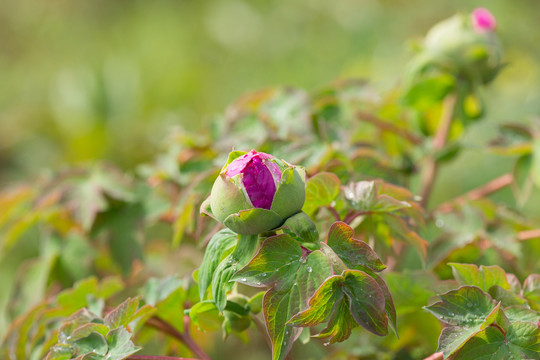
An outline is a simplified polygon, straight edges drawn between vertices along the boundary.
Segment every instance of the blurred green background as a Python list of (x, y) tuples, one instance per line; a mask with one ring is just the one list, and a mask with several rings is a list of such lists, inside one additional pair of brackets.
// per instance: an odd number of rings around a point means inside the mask
[[(400, 85), (401, 75), (411, 54), (411, 42), (419, 38), (435, 23), (459, 11), (467, 12), (478, 6), (488, 7), (495, 15), (509, 65), (490, 88), (485, 90), (489, 119), (472, 128), (468, 137), (473, 140), (488, 139), (496, 135), (496, 124), (503, 121), (527, 121), (540, 112), (540, 32), (537, 25), (540, 3), (535, 0), (447, 1), (307, 0), (281, 1), (257, 0), (157, 1), (139, 0), (47, 1), (20, 0), (1, 2), (0, 7), (0, 185), (32, 177), (46, 169), (99, 159), (109, 160), (128, 170), (140, 163), (153, 158), (173, 126), (194, 130), (203, 127), (215, 113), (223, 111), (226, 105), (242, 94), (273, 85), (301, 86), (311, 91), (341, 77), (367, 77), (383, 92)], [(473, 170), (485, 165), (488, 177), (501, 172), (499, 164), (473, 152), (466, 154)]]

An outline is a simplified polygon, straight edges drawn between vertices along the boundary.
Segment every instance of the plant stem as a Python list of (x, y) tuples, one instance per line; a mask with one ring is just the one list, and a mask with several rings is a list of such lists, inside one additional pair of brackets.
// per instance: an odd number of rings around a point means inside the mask
[(439, 353), (435, 353), (424, 359), (425, 360), (442, 360), (444, 359), (443, 354), (442, 352), (437, 352)]
[(489, 182), (466, 193), (454, 199), (444, 203), (437, 208), (437, 212), (446, 213), (451, 211), (454, 205), (463, 205), (466, 201), (471, 200), (476, 200), (480, 199), (501, 189), (512, 184), (515, 179), (511, 173), (507, 173)]
[(433, 140), (431, 153), (427, 157), (421, 176), (421, 185), (420, 189), (421, 197), (421, 204), (424, 208), (427, 206), (436, 178), (438, 167), (436, 156), (439, 151), (445, 146), (451, 126), (452, 120), (454, 116), (454, 110), (457, 100), (457, 96), (454, 92), (445, 97), (443, 102), (441, 118), (439, 123)]
[(394, 133), (404, 138), (415, 145), (419, 145), (423, 143), (423, 139), (415, 134), (406, 130), (408, 129), (401, 128), (392, 123), (387, 122), (377, 117), (372, 114), (364, 112), (357, 112), (357, 117), (362, 120), (371, 124), (382, 130)]
[(186, 358), (172, 357), (166, 356), (162, 356), (142, 355), (132, 355), (128, 357), (124, 360), (196, 360), (198, 359)]
[(341, 221), (340, 215), (339, 214), (336, 209), (332, 206), (327, 206), (327, 209), (331, 212), (333, 216), (336, 221)]
[(174, 327), (164, 320), (157, 316), (154, 316), (147, 321), (146, 324), (166, 334), (175, 338), (181, 342), (188, 347), (193, 354), (197, 356), (199, 360), (212, 360), (197, 343), (192, 338), (189, 333), (189, 316), (185, 315), (184, 318), (184, 329), (185, 329), (183, 333), (178, 332)]
[(538, 238), (540, 238), (540, 229), (534, 229), (530, 230), (527, 230), (519, 232), (518, 231), (517, 238), (519, 241), (523, 241)]

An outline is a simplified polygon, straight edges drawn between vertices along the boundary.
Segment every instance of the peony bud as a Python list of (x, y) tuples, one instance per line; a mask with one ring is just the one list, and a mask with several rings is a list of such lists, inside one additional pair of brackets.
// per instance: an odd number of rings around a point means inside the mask
[(427, 34), (419, 52), (412, 60), (409, 66), (409, 72), (413, 85), (417, 80), (434, 75), (445, 73), (468, 82), (471, 88), (481, 84), (487, 84), (494, 78), (502, 67), (501, 60), (501, 48), (495, 33), (496, 21), (493, 15), (486, 9), (478, 8), (468, 16), (459, 14), (442, 21), (431, 28)]
[(474, 28), (476, 32), (480, 33), (485, 32), (490, 32), (495, 30), (496, 26), (496, 18), (492, 15), (490, 11), (484, 8), (476, 8), (471, 14), (473, 28)]
[(237, 233), (248, 235), (258, 234), (278, 227), (289, 217), (301, 211), (305, 198), (305, 185), (304, 172), (298, 167), (291, 165), (268, 154), (252, 150), (248, 153), (235, 151), (229, 154), (229, 160), (214, 183), (210, 198), (210, 205), (211, 211), (215, 218)]

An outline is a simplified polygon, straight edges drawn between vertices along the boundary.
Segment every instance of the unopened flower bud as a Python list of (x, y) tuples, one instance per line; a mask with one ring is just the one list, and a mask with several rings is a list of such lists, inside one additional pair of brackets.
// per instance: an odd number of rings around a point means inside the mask
[(278, 227), (289, 217), (301, 211), (305, 198), (305, 175), (301, 168), (291, 165), (268, 154), (252, 150), (248, 153), (235, 151), (230, 154), (228, 162), (221, 171), (213, 186), (210, 198), (210, 205), (213, 216), (236, 233), (250, 235), (262, 233)]

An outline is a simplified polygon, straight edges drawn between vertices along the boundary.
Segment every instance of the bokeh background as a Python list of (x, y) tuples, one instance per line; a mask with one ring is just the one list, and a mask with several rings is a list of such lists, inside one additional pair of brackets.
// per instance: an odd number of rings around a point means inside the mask
[[(408, 59), (412, 56), (412, 45), (435, 23), (459, 11), (467, 12), (478, 6), (488, 7), (496, 16), (508, 66), (485, 92), (489, 119), (469, 131), (471, 140), (495, 135), (496, 124), (505, 121), (529, 121), (540, 112), (540, 35), (538, 28), (539, 1), (533, 0), (510, 1), (506, 0), (475, 1), (381, 0), (296, 0), (290, 1), (246, 0), (165, 0), (157, 1), (137, 0), (49, 1), (19, 0), (1, 2), (0, 7), (0, 185), (31, 178), (47, 169), (100, 159), (108, 160), (127, 170), (154, 157), (173, 126), (194, 130), (205, 128), (212, 117), (241, 94), (274, 85), (292, 85), (314, 90), (338, 78), (351, 77), (369, 78), (380, 91), (389, 91), (399, 84)], [(501, 171), (502, 164), (492, 162), (480, 153), (476, 158), (473, 152), (463, 154), (473, 169), (484, 166), (488, 176)], [(463, 177), (464, 188), (471, 187), (477, 180)], [(460, 192), (462, 186), (458, 184), (455, 191)]]
[[(356, 77), (367, 78), (381, 92), (391, 92), (400, 87), (407, 64), (413, 55), (414, 44), (437, 22), (459, 12), (466, 13), (479, 6), (488, 7), (497, 18), (499, 35), (505, 51), (506, 69), (481, 93), (487, 109), (484, 120), (469, 127), (463, 139), (464, 151), (442, 168), (433, 193), (433, 203), (440, 203), (511, 170), (516, 160), (486, 153), (484, 144), (497, 137), (499, 125), (506, 122), (535, 123), (540, 117), (540, 2), (536, 0), (444, 1), (422, 0), (198, 0), (85, 0), (13, 0), (0, 2), (0, 189), (17, 182), (31, 182), (44, 172), (77, 164), (104, 160), (130, 172), (142, 163), (151, 162), (166, 146), (166, 139), (174, 130), (206, 131), (213, 118), (240, 96), (267, 87), (286, 85), (316, 90), (340, 78)], [(169, 274), (179, 270), (192, 271), (200, 261), (200, 251), (191, 244), (180, 251), (170, 252), (170, 237), (168, 232), (164, 241), (147, 254), (149, 264), (163, 265), (162, 253), (172, 253), (175, 261), (162, 270)], [(536, 190), (522, 208), (525, 214), (536, 215), (540, 210), (540, 191)], [(239, 339), (232, 337), (227, 346), (217, 341), (213, 351), (217, 354), (244, 346)], [(251, 348), (250, 359), (267, 358), (268, 352), (262, 341)], [(494, 195), (496, 200), (515, 205), (510, 188)], [(318, 350), (310, 345), (298, 345), (297, 352), (315, 358)], [(357, 356), (372, 345), (361, 339), (349, 352)], [(15, 273), (14, 266), (6, 262), (3, 267)], [(423, 333), (435, 336), (435, 332), (428, 329)], [(210, 336), (201, 341), (215, 341)]]

